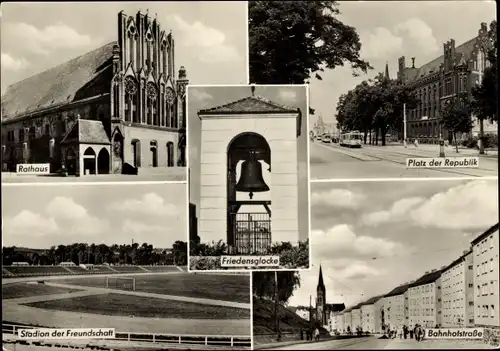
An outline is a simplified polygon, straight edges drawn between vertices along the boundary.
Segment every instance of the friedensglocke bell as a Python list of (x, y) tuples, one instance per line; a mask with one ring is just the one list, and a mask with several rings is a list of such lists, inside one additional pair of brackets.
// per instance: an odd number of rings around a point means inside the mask
[(262, 167), (261, 163), (257, 160), (255, 156), (255, 152), (250, 152), (250, 159), (243, 162), (241, 168), (241, 175), (239, 180), (235, 187), (236, 191), (241, 192), (248, 192), (251, 200), (254, 192), (265, 192), (270, 190), (270, 189), (263, 179), (262, 171)]

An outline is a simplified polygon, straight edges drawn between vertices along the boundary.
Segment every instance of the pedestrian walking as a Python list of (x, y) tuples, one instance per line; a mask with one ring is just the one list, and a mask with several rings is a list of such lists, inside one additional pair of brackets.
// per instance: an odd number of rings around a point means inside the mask
[(403, 337), (403, 327), (399, 327), (398, 330), (399, 338), (402, 339)]
[(409, 331), (408, 332), (408, 328), (405, 324), (403, 327), (404, 340), (405, 339), (407, 339)]
[(418, 148), (418, 140), (419, 139), (415, 138), (414, 143), (415, 147)]
[(315, 341), (319, 341), (320, 333), (318, 328), (316, 328), (314, 334), (315, 332)]
[(414, 337), (414, 327), (410, 326), (409, 335), (410, 333), (410, 339), (413, 339)]

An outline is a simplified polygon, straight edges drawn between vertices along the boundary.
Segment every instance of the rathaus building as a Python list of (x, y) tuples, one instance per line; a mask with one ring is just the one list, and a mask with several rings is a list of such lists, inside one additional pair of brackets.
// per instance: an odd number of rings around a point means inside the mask
[(185, 167), (185, 95), (188, 82), (185, 68), (181, 66), (178, 73), (175, 68), (174, 39), (172, 34), (164, 31), (157, 20), (139, 12), (134, 16), (127, 16), (123, 11), (118, 14), (118, 40), (10, 86), (2, 97), (2, 171), (16, 171), (16, 164), (35, 163), (50, 163), (52, 174), (62, 170), (73, 175), (98, 174), (136, 174), (151, 172), (158, 168)]
[[(447, 100), (461, 93), (467, 93), (471, 97), (472, 88), (481, 83), (484, 71), (490, 64), (487, 58), (487, 54), (492, 44), (489, 39), (487, 23), (481, 23), (477, 36), (456, 47), (456, 41), (452, 39), (443, 44), (443, 55), (419, 67), (415, 66), (415, 58), (412, 58), (411, 66), (408, 67), (404, 56), (399, 58), (398, 71), (398, 80), (414, 89), (419, 102), (416, 108), (407, 111), (407, 137), (411, 139), (418, 138), (421, 142), (438, 143), (440, 135), (451, 142), (452, 134), (445, 130), (441, 130), (440, 123), (440, 110)], [(484, 120), (484, 133), (497, 133), (497, 127)], [(479, 131), (479, 122), (472, 117), (474, 122), (473, 135), (477, 135)]]

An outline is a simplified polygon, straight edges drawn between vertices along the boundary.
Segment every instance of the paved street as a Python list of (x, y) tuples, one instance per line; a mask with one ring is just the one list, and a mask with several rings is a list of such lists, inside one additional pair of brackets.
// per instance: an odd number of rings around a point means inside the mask
[(425, 340), (421, 342), (417, 342), (412, 339), (379, 339), (376, 337), (365, 337), (359, 338), (326, 341), (320, 342), (302, 343), (295, 345), (290, 345), (277, 348), (272, 348), (272, 350), (322, 350), (345, 349), (395, 349), (491, 349), (494, 348), (480, 341), (462, 340)]
[[(310, 172), (312, 180), (316, 179), (379, 178), (398, 178), (403, 177), (407, 178), (442, 177), (498, 177), (498, 153), (492, 151), (485, 155), (480, 156), (479, 168), (437, 169), (406, 169), (406, 159), (412, 157), (439, 157), (439, 145), (421, 145), (417, 148), (410, 144), (406, 149), (401, 145), (378, 146), (364, 145), (359, 149), (353, 149), (341, 147), (337, 144), (328, 144), (315, 141), (310, 144)], [(469, 156), (479, 156), (477, 150), (459, 149), (458, 155), (452, 146), (444, 148), (446, 157)]]

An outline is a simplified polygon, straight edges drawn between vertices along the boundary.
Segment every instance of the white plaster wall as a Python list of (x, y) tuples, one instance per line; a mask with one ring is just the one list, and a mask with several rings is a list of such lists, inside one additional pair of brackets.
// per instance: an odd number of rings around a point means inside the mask
[(136, 139), (140, 140), (141, 148), (141, 168), (147, 168), (152, 167), (152, 153), (150, 150), (150, 142), (155, 139), (157, 143), (158, 167), (167, 167), (168, 162), (167, 145), (168, 142), (174, 142), (173, 154), (174, 158), (174, 167), (177, 167), (178, 149), (178, 133), (173, 131), (159, 130), (150, 128), (130, 127), (123, 127), (124, 139), (124, 148), (123, 153), (125, 162), (133, 166), (133, 151), (132, 140)]
[[(271, 150), (271, 173), (267, 172), (268, 166), (262, 162), (264, 179), (270, 188), (269, 192), (254, 194), (254, 200), (271, 200), (272, 219), (271, 226), (273, 242), (290, 241), (295, 244), (299, 239), (298, 226), (298, 170), (297, 159), (296, 116), (292, 114), (284, 116), (268, 116), (242, 115), (220, 118), (216, 116), (204, 117), (201, 122), (201, 158), (199, 234), (203, 241), (213, 241), (226, 240), (226, 195), (227, 173), (227, 148), (234, 137), (245, 132), (254, 132), (263, 136), (267, 141)], [(255, 206), (243, 206), (239, 212), (257, 212)], [(247, 193), (237, 193), (237, 200), (249, 200)], [(241, 166), (241, 161), (237, 167), (237, 179), (239, 179)], [(258, 212), (265, 212), (263, 208)]]

